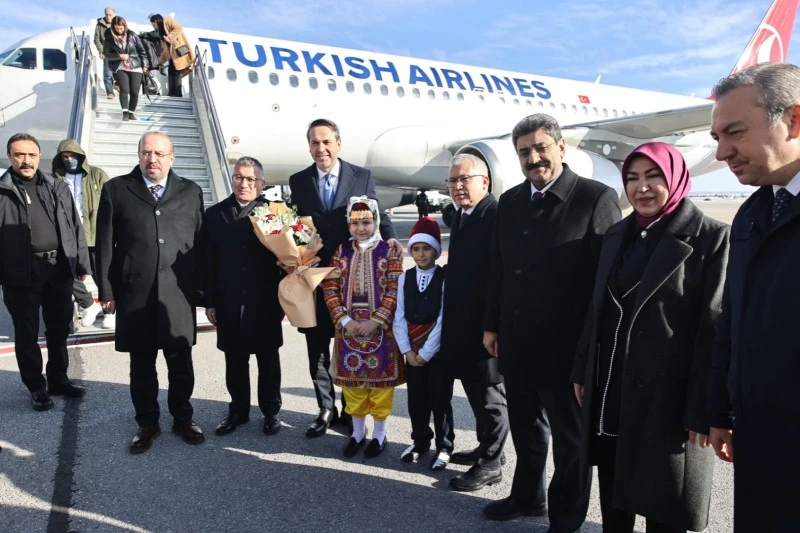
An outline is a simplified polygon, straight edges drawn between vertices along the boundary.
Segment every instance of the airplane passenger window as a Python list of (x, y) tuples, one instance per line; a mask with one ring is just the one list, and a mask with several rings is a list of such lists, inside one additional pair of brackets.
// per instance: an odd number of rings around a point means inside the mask
[(67, 60), (66, 55), (63, 51), (56, 49), (43, 49), (43, 70), (53, 70), (66, 71), (67, 67)]
[(598, 108), (596, 107), (592, 107), (594, 116), (599, 116)]
[(372, 89), (370, 84), (368, 83), (364, 83), (363, 85), (363, 89), (365, 94), (370, 94), (372, 93)]
[(229, 81), (236, 81), (237, 79), (237, 74), (235, 70), (231, 68), (230, 68), (226, 70), (226, 75)]
[(464, 101), (464, 97), (462, 93), (458, 92), (456, 96), (457, 101)]
[(551, 111), (555, 111), (556, 107), (556, 106), (554, 102), (550, 102), (549, 105), (549, 107)]
[(255, 70), (250, 70), (248, 73), (248, 78), (251, 83), (258, 83), (258, 74)]
[(404, 88), (402, 86), (398, 86), (396, 90), (397, 96), (402, 98), (405, 94)]
[(544, 104), (540, 99), (537, 104), (539, 108), (544, 108)]
[(348, 93), (353, 93), (355, 90), (354, 83), (351, 81), (347, 81), (346, 84), (346, 89)]
[(499, 99), (501, 103), (506, 103), (506, 101), (504, 97), (502, 95)]
[(526, 106), (530, 107), (532, 106), (532, 102), (531, 101), (526, 99), (525, 102)]
[(450, 100), (450, 95), (448, 91), (444, 91), (442, 95), (444, 100)]
[(416, 98), (420, 98), (421, 95), (419, 90), (418, 88), (414, 88), (412, 91), (412, 95)]
[(310, 77), (309, 80), (309, 87), (312, 89), (317, 89), (318, 87), (318, 80), (314, 77)]
[(297, 76), (293, 75), (292, 74), (289, 78), (289, 82), (291, 87), (296, 88), (299, 86), (299, 80)]
[(622, 111), (623, 116), (628, 116), (628, 112), (625, 110)]
[(608, 117), (608, 110), (607, 108), (603, 108), (602, 112), (604, 117)]
[(573, 104), (571, 107), (572, 114), (577, 114), (578, 110), (577, 106)]
[(481, 102), (485, 102), (485, 97), (481, 94), (479, 94), (478, 97)]
[(271, 85), (276, 86), (279, 84), (279, 78), (278, 74), (273, 72), (274, 73), (270, 73), (269, 77), (269, 81)]
[(208, 70), (207, 75), (209, 80), (211, 80), (215, 78), (215, 71), (213, 67), (211, 66), (207, 66)]
[(615, 118), (619, 116), (618, 111), (615, 109), (612, 110), (613, 116), (614, 118), (615, 116)]
[(429, 99), (435, 99), (435, 93), (433, 90), (429, 90), (427, 93)]
[(330, 91), (336, 91), (337, 87), (336, 81), (332, 79), (329, 79), (327, 82), (327, 86)]
[(567, 109), (565, 104), (563, 102), (560, 106), (562, 113), (565, 113)]
[(2, 64), (6, 66), (24, 69), (35, 69), (37, 65), (36, 62), (36, 48), (20, 48), (13, 52), (8, 57)]
[(388, 87), (384, 84), (383, 83), (380, 87), (380, 91), (382, 95), (386, 96), (389, 92)]
[(588, 115), (588, 107), (584, 105), (585, 106), (582, 106), (583, 113), (584, 115)]
[(513, 98), (513, 102), (515, 105), (519, 105), (519, 99), (515, 98), (514, 100)]

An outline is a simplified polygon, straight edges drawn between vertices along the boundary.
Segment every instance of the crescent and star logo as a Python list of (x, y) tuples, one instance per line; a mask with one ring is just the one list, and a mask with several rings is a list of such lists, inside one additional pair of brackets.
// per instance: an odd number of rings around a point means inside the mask
[(762, 24), (757, 31), (750, 43), (747, 53), (743, 54), (740, 62), (734, 71), (737, 72), (749, 66), (766, 62), (781, 63), (785, 62), (785, 47), (780, 34), (777, 29), (768, 24)]

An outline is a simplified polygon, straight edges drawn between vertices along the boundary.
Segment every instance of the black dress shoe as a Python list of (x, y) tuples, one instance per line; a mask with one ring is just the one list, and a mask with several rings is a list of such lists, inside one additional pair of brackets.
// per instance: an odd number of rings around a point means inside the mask
[(420, 457), (422, 455), (426, 453), (430, 450), (430, 442), (419, 444), (413, 444), (407, 448), (401, 453), (400, 460), (406, 463), (411, 463), (417, 461)]
[(66, 380), (59, 383), (48, 382), (47, 390), (50, 395), (62, 395), (66, 397), (75, 398), (83, 397), (85, 394), (85, 388), (75, 385), (70, 380)]
[(271, 436), (277, 434), (281, 429), (281, 422), (279, 417), (275, 416), (273, 417), (265, 417), (263, 423), (263, 434)]
[(319, 412), (311, 426), (307, 429), (306, 434), (307, 437), (312, 438), (318, 437), (324, 435), (334, 419), (335, 411), (330, 409), (326, 409), (322, 408)]
[(377, 438), (373, 438), (367, 446), (364, 451), (364, 458), (373, 458), (379, 455), (384, 449), (388, 441), (388, 438), (384, 437), (383, 442), (379, 442)]
[(363, 445), (365, 444), (367, 440), (366, 433), (363, 438), (359, 441), (357, 441), (352, 437), (349, 438), (347, 443), (343, 451), (344, 457), (351, 458), (355, 456)]
[(249, 416), (236, 413), (229, 413), (217, 427), (215, 430), (215, 435), (226, 435), (234, 431), (236, 427), (249, 421)]
[(431, 459), (430, 466), (431, 470), (437, 471), (445, 469), (450, 461), (450, 454), (446, 449), (442, 449), (437, 451), (433, 458)]
[(156, 425), (154, 426), (141, 426), (132, 441), (129, 448), (132, 454), (140, 454), (145, 452), (151, 448), (154, 439), (160, 435), (160, 427)]
[(179, 434), (185, 443), (194, 445), (203, 443), (206, 440), (202, 431), (193, 420), (182, 421), (174, 420), (173, 422), (172, 429), (173, 433)]
[(54, 403), (48, 394), (45, 390), (39, 390), (31, 393), (31, 400), (33, 409), (37, 411), (43, 411), (51, 409), (54, 407)]
[(483, 511), (486, 517), (492, 520), (502, 521), (515, 519), (522, 516), (532, 516), (541, 517), (547, 515), (547, 509), (546, 504), (538, 505), (533, 505), (518, 500), (512, 496), (490, 503), (484, 507)]
[[(462, 465), (474, 465), (481, 456), (480, 446), (479, 446), (469, 451), (463, 452), (456, 452), (451, 455), (450, 460), (451, 463)], [(506, 457), (504, 452), (501, 452), (500, 461), (502, 466), (506, 464)]]
[(487, 485), (491, 485), (502, 481), (502, 469), (490, 470), (482, 467), (476, 464), (471, 467), (468, 471), (455, 477), (450, 480), (450, 485), (453, 490), (468, 492), (475, 491), (480, 489)]

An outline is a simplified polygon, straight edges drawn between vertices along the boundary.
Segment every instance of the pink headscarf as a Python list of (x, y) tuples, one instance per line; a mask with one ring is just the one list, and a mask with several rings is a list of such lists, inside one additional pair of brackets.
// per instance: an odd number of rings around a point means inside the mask
[(642, 227), (646, 227), (654, 221), (675, 211), (691, 189), (691, 180), (686, 163), (681, 153), (671, 145), (661, 142), (650, 142), (642, 145), (633, 150), (624, 161), (622, 168), (622, 177), (624, 186), (629, 168), (633, 160), (642, 156), (646, 157), (655, 163), (665, 177), (669, 195), (666, 203), (654, 217), (645, 217), (635, 213), (637, 223)]

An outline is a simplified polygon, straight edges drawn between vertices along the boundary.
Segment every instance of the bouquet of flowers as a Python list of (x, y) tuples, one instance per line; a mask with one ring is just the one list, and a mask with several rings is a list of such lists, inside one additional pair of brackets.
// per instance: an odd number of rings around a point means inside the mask
[(290, 208), (283, 203), (275, 202), (255, 207), (249, 217), (255, 233), (261, 243), (275, 255), (281, 263), (289, 267), (293, 267), (293, 271), (280, 282), (278, 294), (280, 304), (289, 321), (293, 326), (307, 328), (316, 326), (316, 305), (315, 290), (324, 279), (330, 276), (334, 268), (314, 268), (320, 260), (317, 254), (322, 247), (322, 240), (316, 233), (311, 217), (299, 217), (295, 207)]

